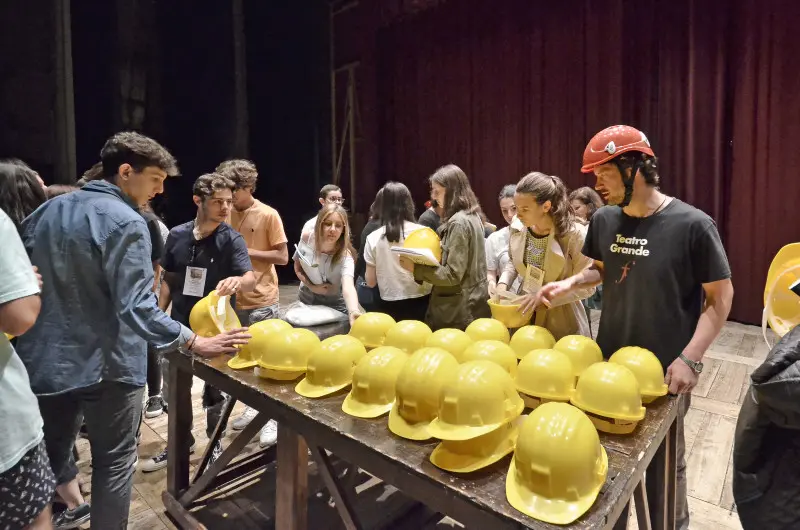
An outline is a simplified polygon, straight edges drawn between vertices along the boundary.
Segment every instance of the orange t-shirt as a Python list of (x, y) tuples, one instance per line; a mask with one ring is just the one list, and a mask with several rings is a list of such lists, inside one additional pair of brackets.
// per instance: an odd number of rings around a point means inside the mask
[[(287, 241), (281, 217), (275, 209), (255, 199), (254, 204), (246, 210), (239, 212), (234, 209), (231, 213), (229, 224), (242, 235), (249, 249), (264, 251), (272, 250), (278, 245)], [(237, 294), (237, 309), (249, 310), (264, 307), (278, 303), (279, 297), (278, 280), (274, 264), (268, 263), (258, 259), (252, 259), (252, 264), (256, 280), (256, 289), (251, 292)]]

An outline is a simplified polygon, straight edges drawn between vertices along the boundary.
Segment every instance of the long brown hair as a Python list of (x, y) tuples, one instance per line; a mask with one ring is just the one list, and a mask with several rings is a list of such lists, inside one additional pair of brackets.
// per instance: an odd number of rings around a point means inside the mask
[(561, 236), (567, 233), (571, 226), (575, 224), (575, 216), (567, 196), (567, 190), (562, 180), (555, 176), (551, 176), (538, 172), (532, 172), (521, 179), (516, 188), (516, 193), (532, 195), (539, 206), (550, 200), (551, 208), (548, 213), (552, 217), (556, 235)]
[(331, 260), (332, 263), (337, 263), (345, 257), (346, 253), (349, 253), (351, 257), (355, 257), (356, 253), (351, 244), (351, 231), (346, 210), (340, 204), (327, 204), (318, 215), (314, 230), (315, 254), (321, 253), (322, 237), (322, 227), (326, 220), (333, 215), (339, 215), (343, 223), (343, 228), (342, 233), (334, 248), (334, 253)]
[(446, 222), (451, 216), (460, 211), (463, 211), (468, 214), (477, 214), (484, 219), (480, 204), (475, 194), (472, 189), (468, 178), (462, 169), (455, 165), (449, 164), (438, 169), (434, 174), (429, 177), (429, 183), (442, 186), (446, 190), (445, 195), (444, 215), (441, 221)]
[(574, 200), (580, 201), (582, 203), (587, 207), (588, 212), (587, 221), (591, 219), (596, 210), (603, 206), (604, 204), (599, 194), (592, 188), (586, 186), (573, 190), (569, 195), (570, 202)]

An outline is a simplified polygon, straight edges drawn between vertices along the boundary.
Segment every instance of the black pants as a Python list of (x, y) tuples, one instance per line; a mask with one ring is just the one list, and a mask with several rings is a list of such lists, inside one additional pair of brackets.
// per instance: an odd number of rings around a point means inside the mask
[(148, 346), (147, 355), (147, 378), (148, 398), (161, 394), (162, 386), (162, 375), (160, 363), (161, 361), (161, 356), (156, 353), (154, 349)]
[(407, 320), (415, 320), (424, 321), (428, 306), (430, 296), (428, 295), (422, 297), (391, 301), (381, 300), (381, 311), (391, 315), (396, 321)]

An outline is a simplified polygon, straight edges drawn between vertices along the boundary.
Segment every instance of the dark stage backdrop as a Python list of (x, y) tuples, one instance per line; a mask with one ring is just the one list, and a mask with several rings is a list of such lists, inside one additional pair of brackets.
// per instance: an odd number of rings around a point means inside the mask
[(427, 196), (426, 176), (442, 164), (453, 162), (465, 168), (491, 220), (502, 221), (495, 197), (503, 184), (515, 182), (528, 171), (539, 170), (562, 177), (571, 188), (594, 183), (593, 177), (578, 173), (584, 146), (593, 133), (608, 125), (627, 122), (647, 132), (660, 159), (663, 189), (711, 214), (718, 223), (732, 265), (736, 292), (732, 319), (760, 323), (764, 282), (770, 259), (783, 244), (800, 240), (800, 181), (794, 173), (800, 162), (800, 76), (791, 33), (800, 23), (800, 3), (765, 0), (730, 0), (722, 9), (707, 1), (562, 0), (558, 2), (463, 0), (448, 0), (403, 13), (402, 2), (367, 2), (350, 25), (360, 31), (345, 33), (339, 46), (350, 55), (336, 60), (363, 60), (359, 78), (365, 137), (359, 148), (361, 172), (367, 176), (360, 190), (364, 206), (382, 183), (395, 178), (408, 184), (420, 206)]

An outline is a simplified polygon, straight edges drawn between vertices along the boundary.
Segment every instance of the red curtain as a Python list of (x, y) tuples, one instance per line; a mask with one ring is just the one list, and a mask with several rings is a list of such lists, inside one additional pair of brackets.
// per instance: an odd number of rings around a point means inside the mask
[(360, 154), (375, 161), (374, 189), (391, 178), (408, 184), (420, 205), (427, 196), (426, 177), (442, 164), (457, 163), (467, 172), (490, 220), (501, 221), (496, 196), (502, 185), (514, 182), (530, 171), (538, 170), (561, 176), (570, 187), (593, 184), (593, 178), (578, 173), (582, 152), (588, 139), (599, 129), (614, 123), (627, 123), (645, 130), (659, 155), (663, 189), (709, 213), (717, 220), (733, 269), (736, 292), (732, 319), (759, 322), (767, 265), (781, 245), (800, 239), (800, 217), (796, 206), (800, 184), (791, 171), (800, 163), (800, 99), (800, 75), (794, 55), (791, 32), (800, 24), (800, 2), (730, 0), (723, 9), (703, 0), (639, 0), (562, 0), (558, 2), (453, 0), (377, 30), (375, 63), (375, 151)]

